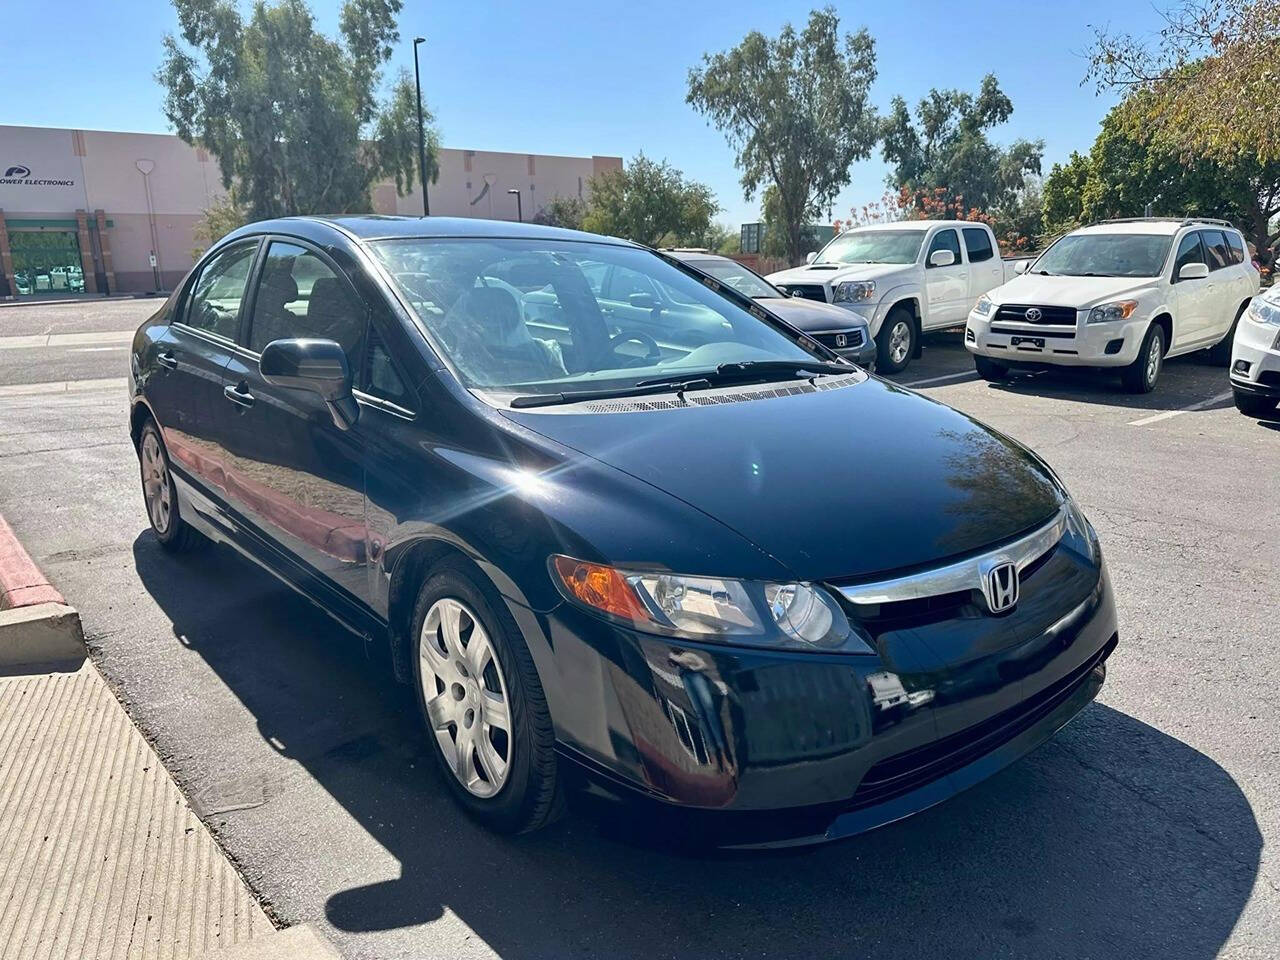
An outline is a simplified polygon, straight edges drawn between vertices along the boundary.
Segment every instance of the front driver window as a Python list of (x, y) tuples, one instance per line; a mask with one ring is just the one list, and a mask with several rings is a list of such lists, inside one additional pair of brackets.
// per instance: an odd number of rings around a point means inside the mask
[(948, 250), (952, 252), (954, 257), (953, 265), (961, 264), (960, 246), (955, 229), (945, 229), (939, 231), (932, 240), (926, 260), (926, 266), (933, 266), (931, 261), (933, 253), (940, 250)]
[(270, 244), (255, 299), (250, 329), (249, 347), (259, 353), (272, 340), (292, 338), (317, 338), (337, 341), (346, 353), (352, 370), (358, 370), (366, 320), (365, 312), (343, 282), (325, 262), (312, 252), (300, 246), (277, 241)]
[(1193, 231), (1184, 237), (1179, 246), (1173, 274), (1175, 281), (1178, 277), (1183, 266), (1192, 263), (1204, 263), (1205, 261), (1199, 234)]

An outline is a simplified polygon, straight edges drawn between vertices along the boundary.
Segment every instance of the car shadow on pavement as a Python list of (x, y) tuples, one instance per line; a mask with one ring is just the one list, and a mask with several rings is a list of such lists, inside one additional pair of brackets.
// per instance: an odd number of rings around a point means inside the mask
[[(838, 844), (787, 854), (676, 856), (651, 844), (615, 840), (626, 827), (575, 814), (541, 833), (514, 838), (492, 836), (456, 809), (435, 773), (409, 691), (393, 683), (387, 662), (308, 603), (223, 547), (182, 559), (162, 554), (149, 531), (135, 539), (132, 554), (143, 585), (173, 623), (175, 641), (198, 653), (256, 720), (260, 735), (310, 776), (401, 866), (399, 878), (343, 888), (309, 878), (317, 903), (275, 902), (287, 921), (321, 916), (371, 957), (447, 955), (420, 926), (452, 913), (502, 957), (835, 956), (1124, 956), (1128, 958), (1208, 958), (1217, 955), (1245, 906), (1258, 876), (1262, 839), (1249, 803), (1227, 771), (1180, 740), (1100, 703), (1092, 705), (1051, 743), (980, 786), (914, 818)], [(288, 845), (265, 851), (228, 845), (251, 877), (269, 877)], [(316, 870), (329, 858), (359, 858), (317, 834), (304, 852)], [(241, 757), (207, 758), (205, 770), (236, 769)]]

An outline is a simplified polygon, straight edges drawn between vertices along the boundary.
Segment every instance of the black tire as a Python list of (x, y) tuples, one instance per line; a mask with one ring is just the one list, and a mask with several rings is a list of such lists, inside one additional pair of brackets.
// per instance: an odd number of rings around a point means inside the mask
[(1001, 382), (1008, 379), (1010, 372), (1008, 367), (984, 356), (975, 354), (973, 358), (977, 374), (984, 380), (991, 382)]
[(1237, 391), (1233, 391), (1234, 402), (1238, 411), (1246, 416), (1257, 418), (1267, 418), (1275, 413), (1280, 402), (1278, 399), (1247, 394)]
[[(148, 419), (139, 436), (138, 452), (145, 507), (151, 528), (162, 548), (171, 553), (186, 553), (205, 547), (210, 542), (181, 517), (169, 459), (160, 431), (154, 421)], [(167, 502), (167, 508), (159, 509), (156, 502)], [(153, 493), (161, 500), (153, 502)], [(152, 459), (152, 451), (159, 461)]]
[[(431, 753), (443, 783), (463, 809), (481, 824), (499, 833), (515, 834), (539, 829), (560, 816), (564, 805), (554, 746), (554, 734), (548, 706), (533, 660), (517, 624), (495, 591), (468, 563), (460, 559), (445, 561), (430, 571), (418, 594), (411, 621), (411, 655), (417, 699)], [(432, 607), (440, 600), (456, 600), (475, 616), (496, 654), (493, 666), (500, 671), (512, 727), (507, 745), (507, 772), (500, 788), (492, 796), (478, 797), (465, 787), (446, 758), (432, 725), (423, 680), (423, 626)], [(456, 743), (457, 726), (451, 734)], [(428, 679), (436, 684), (434, 673)]]
[[(1145, 394), (1151, 392), (1155, 387), (1162, 369), (1166, 346), (1163, 328), (1157, 324), (1152, 324), (1145, 335), (1135, 360), (1121, 370), (1121, 381), (1126, 391), (1136, 394)], [(1153, 360), (1152, 353), (1153, 349), (1157, 352)]]
[(1208, 360), (1211, 364), (1224, 367), (1230, 364), (1235, 333), (1240, 318), (1243, 314), (1247, 305), (1241, 306), (1229, 329), (1221, 341), (1207, 351)]
[[(898, 373), (905, 369), (917, 351), (919, 343), (919, 332), (913, 314), (905, 307), (899, 306), (892, 309), (885, 319), (876, 337), (877, 351), (876, 372), (881, 375)], [(899, 359), (895, 361), (894, 354), (899, 354)]]

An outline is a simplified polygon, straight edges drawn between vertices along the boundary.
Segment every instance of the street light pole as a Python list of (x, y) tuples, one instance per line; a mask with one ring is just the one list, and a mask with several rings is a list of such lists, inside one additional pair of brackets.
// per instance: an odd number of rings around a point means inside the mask
[(507, 190), (507, 194), (512, 194), (516, 197), (518, 216), (518, 221), (522, 223), (522, 209), (521, 190), (512, 188)]
[(424, 127), (418, 49), (419, 45), (425, 42), (425, 37), (416, 37), (413, 42), (415, 66), (415, 81), (418, 127), (419, 164), (423, 201), (423, 217), (430, 215), (427, 190), (427, 181), (425, 165), (425, 132)]

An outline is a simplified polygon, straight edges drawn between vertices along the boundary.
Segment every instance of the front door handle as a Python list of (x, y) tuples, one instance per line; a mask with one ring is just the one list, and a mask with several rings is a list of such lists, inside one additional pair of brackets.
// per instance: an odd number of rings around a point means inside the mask
[(255, 399), (242, 382), (241, 384), (234, 386), (229, 385), (224, 388), (224, 396), (232, 402), (246, 409), (253, 406)]
[(176, 369), (178, 365), (178, 359), (172, 352), (167, 351), (161, 353), (156, 356), (156, 361), (162, 366), (169, 369)]

